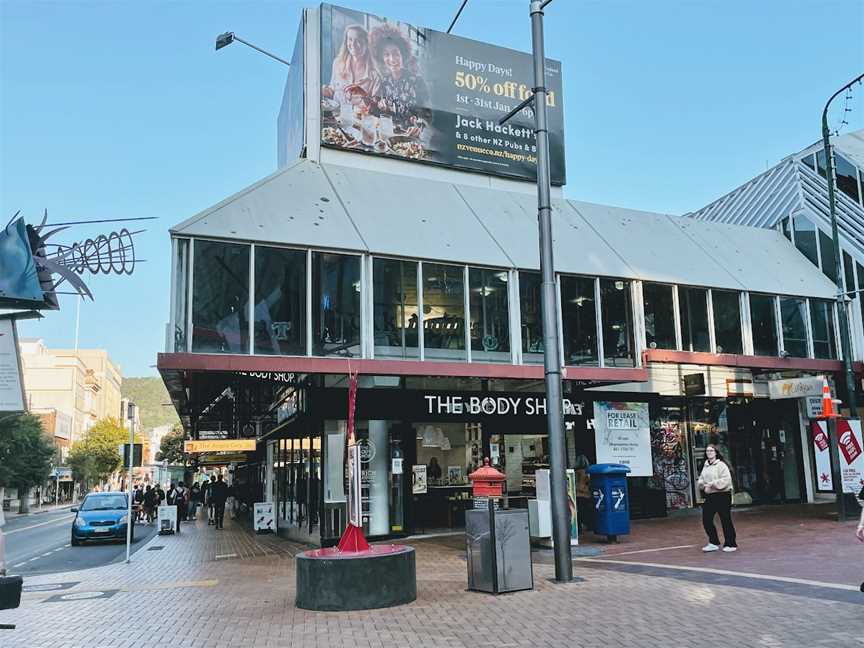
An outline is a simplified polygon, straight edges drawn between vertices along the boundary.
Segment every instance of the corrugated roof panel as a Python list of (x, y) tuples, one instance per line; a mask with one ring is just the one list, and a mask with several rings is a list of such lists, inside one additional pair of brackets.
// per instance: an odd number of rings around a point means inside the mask
[(795, 249), (783, 235), (772, 229), (753, 228), (681, 218), (676, 220), (682, 231), (729, 274), (734, 276), (738, 284), (751, 291), (825, 298), (833, 298), (836, 293), (836, 286)]
[(332, 248), (356, 251), (365, 251), (365, 246), (341, 205), (337, 196), (318, 165), (308, 161), (302, 160), (269, 176), (208, 209), (172, 228), (173, 233), (184, 235), (247, 240), (251, 241)]
[(510, 260), (483, 227), (453, 184), (399, 175), (386, 174), (352, 167), (327, 165), (325, 171), (366, 243), (371, 253), (506, 267), (510, 267)]

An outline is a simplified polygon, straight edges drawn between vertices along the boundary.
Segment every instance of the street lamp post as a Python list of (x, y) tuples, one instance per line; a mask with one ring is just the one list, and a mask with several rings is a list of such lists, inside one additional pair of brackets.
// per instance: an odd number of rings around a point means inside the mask
[(215, 48), (217, 51), (231, 44), (235, 41), (242, 43), (247, 46), (258, 51), (275, 60), (287, 66), (291, 66), (289, 62), (237, 36), (232, 32), (224, 32), (217, 37)]
[[(848, 396), (848, 404), (851, 417), (857, 417), (857, 404), (855, 380), (852, 357), (852, 349), (850, 329), (846, 308), (846, 298), (849, 287), (843, 288), (843, 260), (839, 237), (839, 231), (836, 213), (836, 205), (834, 169), (827, 115), (830, 105), (835, 98), (856, 83), (860, 83), (864, 77), (864, 73), (844, 85), (831, 96), (823, 109), (821, 125), (829, 206), (829, 212), (832, 232), (837, 290), (836, 301), (841, 340), (841, 351), (843, 359), (846, 389)], [(829, 421), (829, 449), (832, 467), (839, 461), (837, 443), (837, 428), (836, 421)], [(838, 501), (838, 515), (840, 522), (845, 521), (846, 515), (842, 484), (835, 481), (834, 486)], [(840, 470), (837, 470), (834, 479), (838, 478)]]
[(562, 404), (561, 361), (558, 342), (559, 336), (558, 328), (551, 218), (551, 187), (546, 102), (543, 10), (552, 0), (532, 0), (530, 4), (534, 83), (533, 94), (498, 122), (503, 124), (533, 102), (537, 151), (537, 176), (538, 214), (542, 284), (541, 301), (544, 349), (544, 370), (547, 404), (546, 412), (549, 443), (551, 504), (554, 551), (555, 577), (558, 582), (571, 581), (573, 577), (570, 543), (570, 514), (567, 496)]
[(130, 401), (127, 406), (127, 417), (129, 421), (129, 427), (130, 431), (129, 440), (129, 450), (127, 481), (127, 522), (126, 545), (126, 563), (130, 563), (131, 545), (131, 532), (133, 524), (132, 513), (132, 505), (133, 491), (132, 487), (133, 471), (134, 445), (135, 410), (136, 405)]

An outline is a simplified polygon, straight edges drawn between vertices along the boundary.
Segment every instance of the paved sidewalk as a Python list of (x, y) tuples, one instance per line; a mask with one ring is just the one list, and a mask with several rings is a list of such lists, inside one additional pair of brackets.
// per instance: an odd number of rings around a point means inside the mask
[[(593, 563), (576, 563), (575, 572), (583, 581), (562, 585), (551, 582), (552, 566), (535, 560), (535, 590), (497, 596), (466, 591), (466, 563), (459, 537), (411, 541), (417, 550), (418, 600), (413, 604), (385, 610), (322, 614), (294, 608), (294, 554), (303, 547), (271, 536), (258, 536), (229, 522), (221, 533), (201, 522), (184, 526), (180, 536), (156, 536), (128, 565), (120, 563), (95, 569), (27, 579), (26, 586), (52, 590), (26, 592), (20, 609), (0, 612), (0, 623), (18, 623), (16, 631), (0, 631), (0, 644), (5, 648), (140, 648), (152, 646), (230, 648), (358, 646), (364, 648), (404, 647), (583, 646), (659, 648), (698, 644), (709, 631), (724, 648), (864, 647), (864, 594), (844, 590), (809, 588), (787, 592), (754, 588), (731, 577), (720, 583), (694, 571), (690, 580), (645, 573), (628, 573)], [(814, 556), (821, 555), (818, 538), (814, 538)], [(825, 593), (838, 593), (847, 599), (828, 598)]]

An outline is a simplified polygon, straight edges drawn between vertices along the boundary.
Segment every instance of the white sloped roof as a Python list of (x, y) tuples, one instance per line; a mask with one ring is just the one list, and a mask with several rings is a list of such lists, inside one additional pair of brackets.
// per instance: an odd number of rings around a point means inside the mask
[[(321, 248), (506, 268), (539, 269), (537, 205), (535, 196), (335, 165), (301, 160), (171, 229), (173, 234)], [(832, 298), (836, 288), (776, 231), (729, 225), (576, 201), (553, 200), (553, 237), (556, 272), (626, 278), (678, 284)]]

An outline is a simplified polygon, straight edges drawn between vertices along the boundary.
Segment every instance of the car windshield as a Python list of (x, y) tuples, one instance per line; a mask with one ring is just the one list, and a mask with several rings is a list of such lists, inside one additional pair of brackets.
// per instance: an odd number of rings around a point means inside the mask
[(126, 497), (123, 495), (89, 495), (85, 500), (81, 508), (82, 511), (110, 510), (121, 509), (127, 509)]

